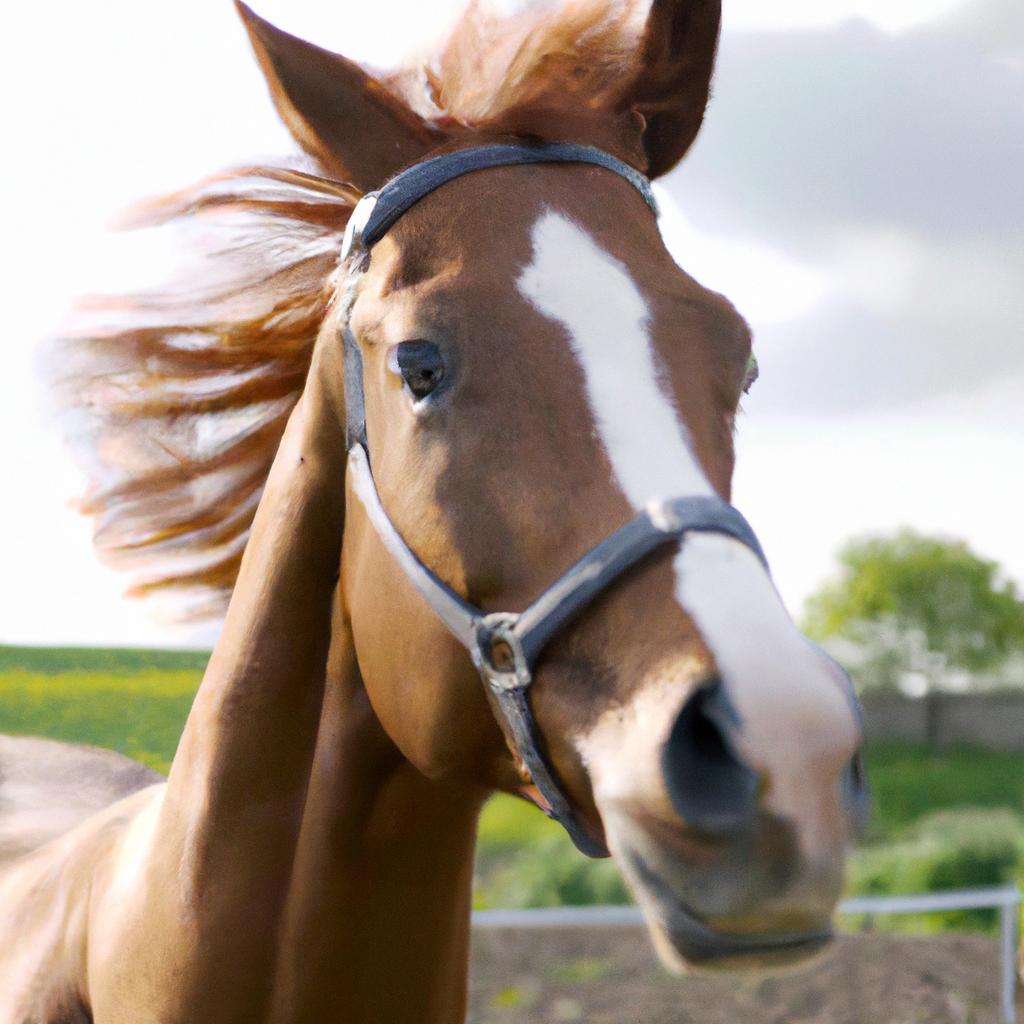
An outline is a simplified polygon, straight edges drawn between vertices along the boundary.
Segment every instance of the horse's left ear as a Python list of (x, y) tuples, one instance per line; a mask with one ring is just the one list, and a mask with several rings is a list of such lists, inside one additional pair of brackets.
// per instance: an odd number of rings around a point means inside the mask
[(244, 23), (279, 114), (301, 147), (316, 159), (328, 173), (366, 192), (377, 188), (398, 171), (419, 159), (444, 140), (423, 119), (352, 61), (283, 32), (261, 18), (238, 0), (235, 5)]
[(647, 120), (642, 143), (648, 159), (647, 175), (652, 178), (665, 174), (680, 161), (693, 142), (701, 126), (710, 91), (721, 21), (721, 0), (653, 0), (640, 49), (638, 70), (618, 99), (621, 109), (633, 108)]

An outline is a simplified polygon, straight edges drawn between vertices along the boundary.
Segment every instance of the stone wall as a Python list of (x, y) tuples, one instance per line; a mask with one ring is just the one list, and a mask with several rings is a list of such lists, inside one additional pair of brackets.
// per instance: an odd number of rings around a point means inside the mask
[(933, 693), (921, 698), (912, 698), (897, 694), (874, 694), (863, 697), (867, 740), (903, 740), (945, 746), (968, 744), (994, 750), (1024, 751), (1024, 690), (965, 694)]

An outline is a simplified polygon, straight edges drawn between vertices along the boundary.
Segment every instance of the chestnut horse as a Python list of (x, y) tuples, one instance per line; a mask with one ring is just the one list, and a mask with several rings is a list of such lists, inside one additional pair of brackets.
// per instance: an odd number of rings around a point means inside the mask
[[(69, 432), (86, 459), (98, 549), (114, 564), (144, 568), (136, 591), (187, 590), (201, 611), (230, 595), (226, 619), (165, 783), (100, 758), (76, 819), (64, 786), (59, 820), (20, 843), (0, 866), (0, 1020), (3, 1024), (273, 1021), (456, 1022), (464, 1019), (475, 829), (482, 804), (494, 790), (523, 794), (564, 822), (586, 853), (611, 851), (645, 911), (657, 949), (668, 964), (765, 964), (797, 959), (825, 942), (863, 796), (856, 703), (840, 670), (799, 634), (781, 605), (752, 534), (729, 502), (734, 417), (750, 371), (750, 333), (730, 304), (681, 272), (662, 244), (646, 180), (671, 170), (693, 142), (706, 106), (720, 21), (718, 0), (576, 0), (557, 12), (536, 5), (508, 18), (473, 6), (427, 62), (383, 77), (283, 33), (239, 7), (279, 112), (317, 171), (259, 167), (214, 179), (135, 215), (147, 224), (183, 217), (230, 235), (204, 262), (194, 288), (91, 305), (91, 325), (53, 349), (52, 370)], [(9, 742), (5, 773), (31, 749)]]

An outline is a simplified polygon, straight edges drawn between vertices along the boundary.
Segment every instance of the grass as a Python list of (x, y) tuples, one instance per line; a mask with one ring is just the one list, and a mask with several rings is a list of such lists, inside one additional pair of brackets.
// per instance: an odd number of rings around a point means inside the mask
[(0, 672), (0, 732), (39, 736), (114, 749), (166, 774), (202, 675), (201, 669), (162, 670), (150, 669), (122, 675), (92, 671), (63, 672), (51, 674), (18, 669)]
[[(999, 871), (1024, 878), (1024, 825), (1021, 829), (1021, 858), (1010, 865), (1010, 848), (1018, 849), (1014, 822), (1024, 821), (1024, 753), (998, 753), (969, 748), (938, 750), (907, 743), (878, 743), (866, 749), (866, 761), (873, 794), (873, 812), (865, 837), (867, 847), (853, 864), (852, 885), (860, 891), (901, 891), (908, 887), (943, 888), (961, 876), (980, 879), (985, 872)], [(39, 736), (112, 748), (166, 773), (209, 655), (205, 652), (20, 648), (0, 646), (0, 732)], [(611, 862), (588, 861), (575, 852), (563, 830), (526, 802), (500, 794), (487, 803), (479, 825), (476, 907), (548, 906), (627, 902), (632, 898)], [(1006, 812), (1005, 818), (969, 818), (986, 810)], [(948, 820), (935, 812), (956, 811)]]
[(938, 750), (916, 744), (888, 742), (870, 745), (866, 750), (865, 759), (873, 797), (873, 812), (865, 837), (868, 843), (892, 840), (921, 817), (937, 810), (970, 806), (993, 809), (1008, 808), (1024, 815), (1024, 753), (992, 752), (969, 747), (961, 747)]
[(202, 674), (212, 653), (207, 651), (174, 650), (82, 648), (70, 647), (58, 648), (17, 647), (0, 645), (0, 674), (11, 672), (23, 672), (51, 675), (70, 673), (97, 673), (121, 677), (151, 671), (192, 672)]

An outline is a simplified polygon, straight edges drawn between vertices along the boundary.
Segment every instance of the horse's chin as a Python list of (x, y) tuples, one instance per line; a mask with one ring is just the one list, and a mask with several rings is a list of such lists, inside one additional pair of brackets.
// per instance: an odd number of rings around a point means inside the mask
[[(841, 893), (843, 852), (840, 847), (824, 864), (809, 865), (792, 849), (775, 851), (776, 858), (766, 857), (763, 844), (751, 839), (703, 844), (690, 838), (667, 847), (657, 840), (666, 838), (663, 829), (653, 835), (632, 819), (624, 829), (621, 819), (607, 830), (612, 848), (643, 909), (656, 950), (665, 966), (676, 974), (704, 971), (769, 971), (800, 964), (816, 956), (833, 938), (832, 915)], [(685, 846), (690, 856), (680, 856)]]

